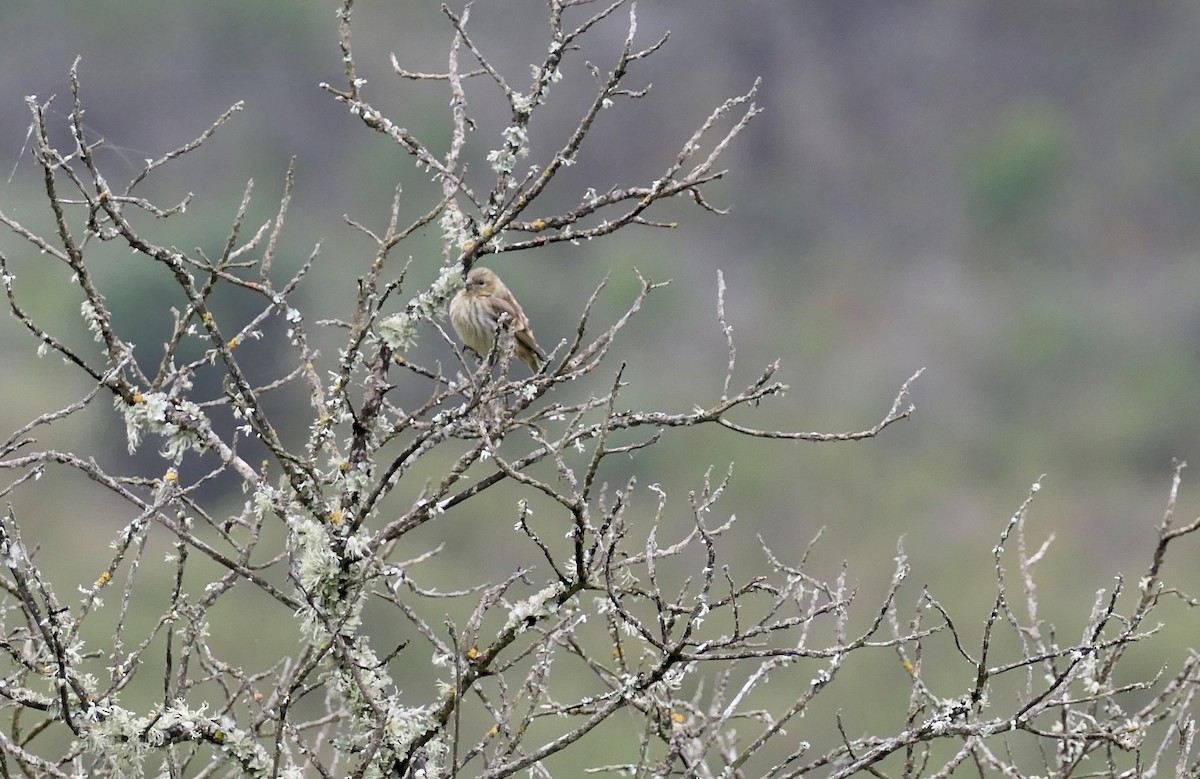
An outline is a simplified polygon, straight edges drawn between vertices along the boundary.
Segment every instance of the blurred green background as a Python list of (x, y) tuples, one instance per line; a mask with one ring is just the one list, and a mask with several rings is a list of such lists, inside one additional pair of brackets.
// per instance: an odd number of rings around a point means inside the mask
[[(1057, 538), (1041, 570), (1043, 614), (1077, 636), (1096, 590), (1143, 571), (1166, 499), (1174, 459), (1195, 459), (1200, 438), (1200, 263), (1200, 53), (1200, 5), (1186, 2), (806, 2), (643, 0), (638, 7), (641, 42), (672, 32), (663, 51), (631, 68), (630, 87), (654, 86), (644, 101), (621, 101), (603, 113), (573, 169), (528, 216), (563, 212), (587, 188), (644, 183), (661, 172), (712, 108), (763, 78), (757, 102), (765, 108), (723, 158), (731, 174), (708, 190), (710, 202), (733, 210), (722, 218), (679, 203), (659, 212), (679, 230), (630, 229), (604, 240), (491, 259), (526, 307), (544, 346), (569, 335), (591, 287), (612, 272), (604, 313), (611, 317), (636, 289), (633, 268), (654, 279), (674, 279), (619, 342), (614, 358), (628, 362), (629, 405), (681, 411), (719, 396), (726, 355), (715, 311), (718, 268), (725, 273), (741, 383), (777, 358), (790, 393), (736, 418), (759, 427), (836, 432), (870, 427), (884, 414), (904, 378), (927, 367), (913, 391), (917, 415), (869, 442), (821, 445), (742, 440), (721, 431), (685, 431), (607, 475), (667, 486), (681, 516), (706, 467), (735, 470), (722, 510), (739, 514), (742, 540), (729, 549), (735, 572), (762, 564), (755, 533), (786, 559), (825, 527), (813, 571), (831, 575), (845, 559), (868, 604), (883, 592), (902, 535), (917, 584), (927, 584), (974, 636), (993, 597), (991, 546), (1034, 480), (1048, 473), (1030, 519), (1034, 539)], [(68, 68), (79, 54), (88, 127), (109, 142), (101, 157), (110, 181), (129, 179), (147, 159), (192, 139), (235, 100), (245, 107), (203, 150), (163, 170), (144, 192), (167, 204), (196, 193), (187, 216), (146, 228), (164, 242), (218, 254), (248, 177), (256, 180), (251, 226), (271, 218), (290, 157), (297, 158), (297, 190), (279, 268), (294, 269), (323, 240), (322, 258), (296, 300), (308, 320), (344, 314), (373, 249), (341, 216), (382, 228), (393, 188), (404, 185), (406, 215), (416, 217), (434, 203), (425, 173), (316, 86), (342, 79), (333, 2), (128, 0), (105, 3), (5, 2), (0, 15), (0, 209), (35, 228), (47, 226), (37, 170), (28, 156), (26, 95), (56, 96), (56, 111), (69, 112)], [(442, 86), (401, 81), (392, 74), (388, 53), (410, 70), (442, 71), (451, 32), (435, 1), (359, 4), (354, 42), (367, 99), (441, 153), (447, 146), (448, 97)], [(29, 532), (65, 550), (64, 585), (89, 585), (107, 559), (107, 543), (129, 512), (91, 489), (47, 491), (21, 508)], [(3, 432), (78, 395), (80, 377), (54, 359), (37, 360), (34, 340), (9, 317), (0, 329)], [(470, 26), (496, 66), (522, 87), (546, 49), (543, 2), (477, 3)], [(494, 553), (516, 542), (508, 508), (498, 517), (452, 517), (423, 529), (413, 544), (447, 542), (440, 575), (537, 563), (527, 543), (509, 561)], [(620, 23), (605, 25), (568, 64), (531, 130), (532, 162), (559, 146), (593, 92), (584, 59), (608, 66), (626, 33)], [(79, 298), (61, 271), (9, 234), (0, 246), (16, 263), (30, 309), (82, 349), (91, 342), (77, 320)], [(106, 246), (97, 260), (115, 310), (133, 326), (165, 328), (169, 279)], [(501, 101), (478, 79), (467, 92), (479, 128), (469, 140), (477, 191), (507, 120)], [(126, 444), (104, 401), (61, 437), (118, 456)], [(412, 241), (414, 284), (432, 280), (440, 258), (436, 227)], [(450, 351), (430, 332), (416, 358), (450, 360)], [(1186, 472), (1180, 515), (1196, 513), (1194, 481)], [(1178, 569), (1179, 586), (1200, 591), (1200, 574)], [(141, 461), (148, 476), (162, 471), (149, 449)], [(1195, 640), (1185, 621), (1177, 640)]]

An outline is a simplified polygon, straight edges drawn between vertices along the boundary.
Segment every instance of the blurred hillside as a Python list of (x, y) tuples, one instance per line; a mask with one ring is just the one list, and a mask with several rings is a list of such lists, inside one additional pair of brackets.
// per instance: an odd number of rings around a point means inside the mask
[[(724, 271), (742, 381), (779, 357), (789, 396), (741, 421), (760, 427), (837, 432), (869, 427), (883, 415), (904, 378), (927, 367), (914, 392), (917, 416), (872, 441), (854, 444), (792, 444), (685, 435), (628, 465), (642, 480), (673, 486), (680, 502), (711, 463), (719, 473), (735, 461), (733, 484), (722, 508), (738, 514), (754, 560), (753, 533), (796, 553), (824, 525), (825, 567), (846, 559), (869, 599), (886, 583), (897, 538), (904, 535), (916, 576), (949, 604), (977, 608), (991, 598), (990, 551), (998, 532), (1039, 474), (1049, 474), (1033, 510), (1033, 533), (1058, 537), (1042, 572), (1062, 600), (1045, 611), (1085, 616), (1093, 592), (1120, 570), (1136, 581), (1167, 494), (1173, 458), (1200, 460), (1200, 262), (1200, 53), (1200, 4), (1181, 2), (1054, 4), (1024, 0), (821, 3), (642, 1), (638, 30), (644, 44), (671, 30), (668, 46), (633, 71), (651, 95), (605, 112), (569, 180), (548, 195), (571, 201), (588, 185), (628, 184), (664, 168), (713, 106), (764, 78), (757, 102), (765, 108), (724, 160), (732, 172), (710, 190), (710, 201), (733, 211), (722, 218), (679, 203), (677, 231), (628, 230), (606, 240), (492, 260), (521, 298), (544, 344), (568, 335), (592, 286), (611, 270), (610, 312), (628, 300), (634, 270), (675, 282), (653, 302), (617, 354), (629, 363), (630, 403), (683, 409), (717, 397), (726, 354), (715, 311), (717, 268)], [(148, 158), (191, 140), (236, 100), (245, 108), (201, 153), (176, 165), (147, 192), (170, 202), (196, 192), (187, 221), (162, 225), (164, 241), (219, 252), (247, 178), (255, 178), (254, 226), (271, 218), (289, 160), (296, 157), (298, 186), (284, 248), (293, 268), (322, 240), (323, 254), (306, 289), (310, 320), (341, 313), (372, 250), (341, 218), (379, 225), (397, 182), (411, 195), (406, 215), (429, 210), (426, 175), (316, 87), (341, 78), (333, 3), (128, 1), (103, 3), (5, 3), (0, 16), (0, 208), (32, 225), (46, 224), (36, 172), (27, 159), (25, 95), (57, 96), (57, 111), (69, 112), (68, 69), (79, 54), (88, 126), (109, 142), (110, 180), (133, 175)], [(369, 100), (437, 149), (449, 121), (444, 90), (395, 78), (387, 56), (416, 71), (442, 70), (451, 33), (435, 2), (359, 4), (355, 42)], [(76, 375), (33, 356), (36, 344), (8, 318), (1, 331), (4, 431), (73, 396)], [(478, 42), (517, 84), (543, 52), (542, 2), (476, 3), (470, 20)], [(576, 58), (551, 96), (552, 116), (532, 129), (533, 156), (557, 146), (590, 96), (590, 75)], [(0, 249), (27, 264), (39, 312), (74, 330), (78, 304), (58, 270), (38, 270), (30, 249), (4, 234)], [(505, 121), (502, 105), (480, 83), (469, 86), (480, 181)], [(121, 280), (128, 317), (163, 318), (156, 280), (124, 265), (116, 249), (110, 273)], [(436, 227), (412, 244), (414, 284), (432, 279), (440, 256)], [(121, 431), (97, 412), (83, 435), (123, 451)], [(605, 67), (625, 30), (615, 23), (585, 57)], [(495, 548), (463, 548), (462, 537), (450, 553), (463, 563), (486, 564)], [(44, 525), (75, 524), (80, 511), (46, 503)], [(1183, 514), (1195, 514), (1198, 475), (1185, 473)], [(122, 519), (88, 506), (100, 540)], [(449, 359), (448, 349), (430, 334), (421, 357)], [(59, 542), (89, 546), (85, 532)]]

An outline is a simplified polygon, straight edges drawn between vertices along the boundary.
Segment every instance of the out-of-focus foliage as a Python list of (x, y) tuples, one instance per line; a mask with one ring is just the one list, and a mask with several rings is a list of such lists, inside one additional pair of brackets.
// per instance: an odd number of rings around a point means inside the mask
[(1011, 115), (1001, 120), (990, 136), (976, 144), (965, 163), (965, 193), (974, 231), (986, 243), (994, 241), (1012, 249), (1029, 251), (1043, 243), (1053, 208), (1053, 197), (1066, 175), (1068, 145), (1062, 121), (1052, 106), (1034, 105), (1012, 107)]

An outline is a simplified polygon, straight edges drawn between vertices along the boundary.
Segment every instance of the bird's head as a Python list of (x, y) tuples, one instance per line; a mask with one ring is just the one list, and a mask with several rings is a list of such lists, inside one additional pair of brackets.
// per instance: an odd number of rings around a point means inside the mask
[(465, 290), (468, 295), (488, 295), (493, 293), (496, 288), (497, 276), (488, 268), (476, 265), (468, 274), (465, 281)]

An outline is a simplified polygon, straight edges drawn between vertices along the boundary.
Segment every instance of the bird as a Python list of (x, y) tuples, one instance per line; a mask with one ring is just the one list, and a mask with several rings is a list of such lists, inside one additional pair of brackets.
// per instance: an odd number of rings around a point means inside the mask
[(499, 321), (502, 315), (508, 315), (503, 327), (515, 337), (515, 353), (535, 374), (547, 358), (537, 344), (524, 311), (508, 288), (493, 271), (486, 267), (476, 266), (467, 274), (464, 288), (456, 293), (449, 305), (450, 321), (456, 333), (465, 346), (483, 358), (490, 353)]

